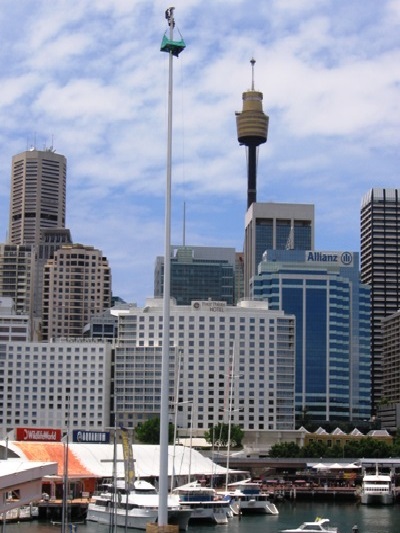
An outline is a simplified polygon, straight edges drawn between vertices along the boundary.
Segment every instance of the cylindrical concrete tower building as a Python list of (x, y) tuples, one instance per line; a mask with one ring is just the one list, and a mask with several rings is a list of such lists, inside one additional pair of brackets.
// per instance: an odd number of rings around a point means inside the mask
[(259, 145), (265, 143), (267, 139), (269, 117), (264, 114), (262, 105), (263, 93), (254, 90), (254, 68), (255, 60), (251, 58), (252, 72), (252, 85), (251, 90), (244, 92), (242, 96), (243, 100), (243, 105), (242, 112), (236, 112), (236, 117), (238, 140), (241, 145), (245, 145), (248, 149), (248, 178), (247, 209), (256, 201), (256, 182), (257, 160), (257, 149)]

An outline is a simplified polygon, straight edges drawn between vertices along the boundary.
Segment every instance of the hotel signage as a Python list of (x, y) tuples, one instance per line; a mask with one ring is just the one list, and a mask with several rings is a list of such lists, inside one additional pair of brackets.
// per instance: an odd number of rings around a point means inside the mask
[(108, 444), (110, 441), (110, 432), (89, 431), (85, 430), (73, 430), (73, 442), (82, 443), (97, 443), (102, 444), (100, 443)]
[(21, 441), (52, 441), (54, 442), (61, 441), (62, 436), (62, 432), (60, 429), (44, 428), (16, 428), (16, 440)]
[(353, 266), (353, 253), (349, 252), (335, 252), (305, 251), (305, 261), (313, 263), (334, 264), (338, 266)]
[(196, 301), (192, 302), (192, 307), (196, 310), (208, 311), (213, 312), (224, 312), (224, 309), (225, 311), (227, 305), (225, 301), (213, 301), (209, 300), (207, 301)]

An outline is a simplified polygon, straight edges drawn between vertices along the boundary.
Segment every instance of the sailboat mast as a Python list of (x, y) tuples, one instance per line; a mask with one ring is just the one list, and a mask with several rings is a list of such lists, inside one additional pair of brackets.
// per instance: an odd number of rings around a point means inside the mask
[(228, 488), (229, 477), (230, 455), (231, 428), (232, 420), (233, 393), (234, 368), (235, 360), (235, 345), (233, 345), (233, 350), (231, 362), (231, 368), (229, 374), (229, 389), (228, 412), (228, 436), (227, 449), (226, 472), (226, 491)]
[(63, 489), (62, 510), (61, 533), (67, 533), (68, 513), (68, 506), (69, 480), (68, 476), (69, 462), (69, 441), (70, 419), (70, 398), (68, 398), (67, 411), (66, 439), (63, 446), (64, 447), (63, 476)]

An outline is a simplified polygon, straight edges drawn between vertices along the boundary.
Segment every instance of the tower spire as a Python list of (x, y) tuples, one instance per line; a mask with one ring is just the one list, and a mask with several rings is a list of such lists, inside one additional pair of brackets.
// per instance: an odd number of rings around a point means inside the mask
[(247, 171), (248, 177), (247, 204), (248, 209), (256, 200), (256, 172), (257, 168), (256, 159), (258, 146), (266, 142), (267, 140), (269, 117), (264, 114), (262, 104), (263, 96), (262, 92), (254, 90), (254, 66), (256, 61), (253, 57), (250, 61), (252, 69), (252, 79), (251, 90), (247, 91), (242, 94), (243, 104), (242, 112), (236, 112), (237, 133), (239, 143), (246, 146), (248, 150), (248, 167)]
[(250, 62), (252, 66), (252, 81), (251, 90), (254, 91), (254, 66), (256, 62), (254, 58), (253, 57), (250, 61)]

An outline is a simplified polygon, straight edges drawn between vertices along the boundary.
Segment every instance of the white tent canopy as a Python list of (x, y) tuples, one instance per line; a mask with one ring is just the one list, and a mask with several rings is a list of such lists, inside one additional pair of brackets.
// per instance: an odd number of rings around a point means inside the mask
[(310, 465), (311, 467), (311, 468), (319, 470), (325, 470), (329, 469), (329, 465), (321, 463), (317, 463), (317, 464)]
[[(179, 445), (175, 447), (171, 445), (168, 449), (168, 475), (181, 476), (203, 476), (226, 475), (226, 468), (218, 465), (194, 449)], [(100, 444), (70, 443), (68, 452), (75, 457), (81, 466), (87, 473), (100, 478), (111, 478), (113, 474), (113, 444)], [(158, 477), (160, 456), (158, 445), (133, 445), (133, 455), (135, 463), (135, 477)], [(29, 447), (30, 459), (43, 456), (43, 448), (45, 447), (48, 457), (62, 457), (63, 443), (59, 442), (54, 443), (30, 442)], [(123, 477), (124, 473), (123, 451), (122, 444), (118, 444), (116, 457), (117, 477)], [(10, 450), (23, 459), (29, 459), (24, 454), (27, 443), (19, 447), (18, 440), (8, 444)], [(229, 469), (233, 473), (239, 473), (238, 471)]]

